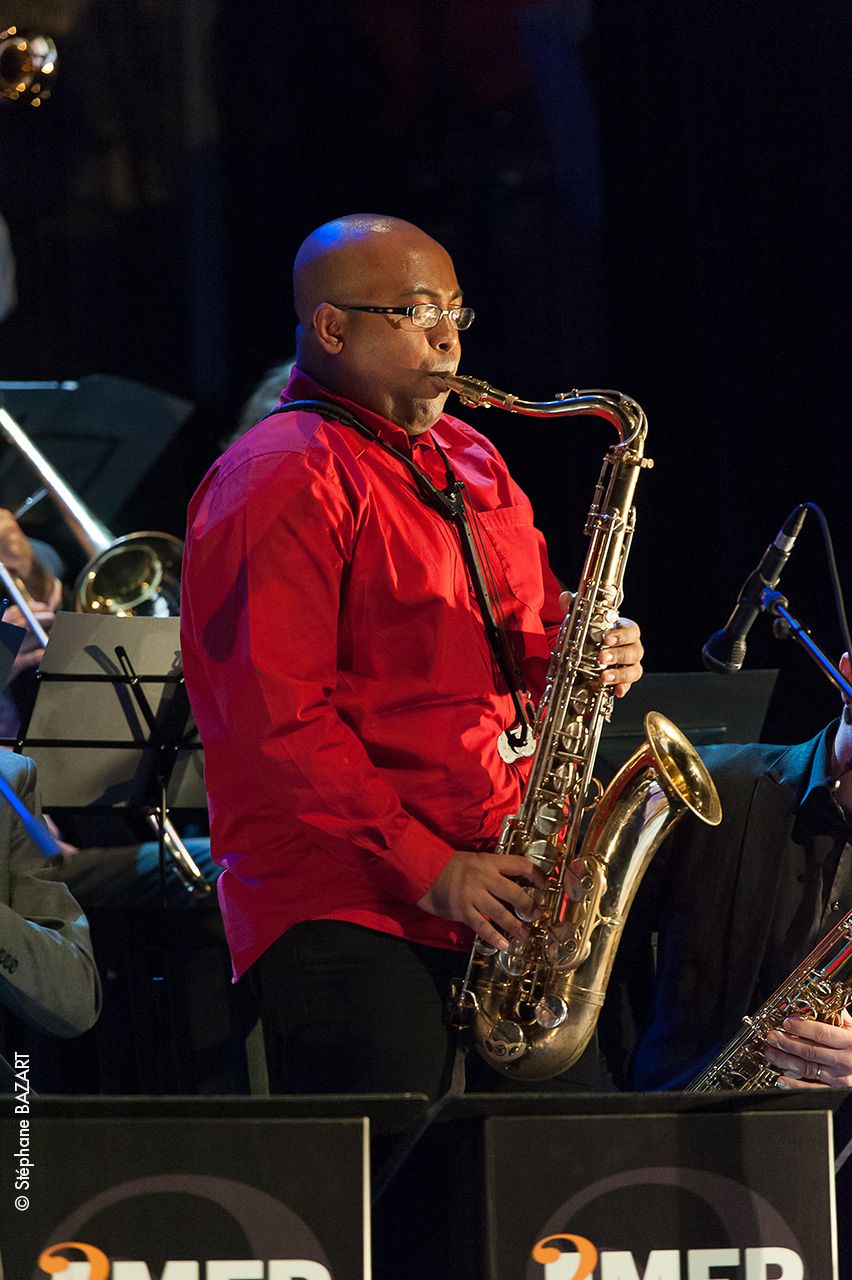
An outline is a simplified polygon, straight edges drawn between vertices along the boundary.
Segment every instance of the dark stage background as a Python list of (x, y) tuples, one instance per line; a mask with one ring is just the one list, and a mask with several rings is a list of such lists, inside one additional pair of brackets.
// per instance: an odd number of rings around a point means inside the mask
[[(0, 378), (67, 378), (97, 371), (135, 378), (192, 399), (198, 408), (155, 472), (138, 485), (115, 531), (150, 526), (182, 532), (184, 506), (253, 385), (268, 367), (292, 354), (289, 264), (302, 237), (318, 223), (343, 212), (367, 208), (409, 217), (448, 244), (478, 319), (466, 341), (462, 369), (531, 400), (574, 387), (614, 386), (638, 398), (650, 416), (649, 452), (657, 462), (638, 489), (639, 527), (628, 569), (626, 611), (642, 622), (650, 671), (697, 669), (702, 641), (725, 620), (742, 580), (795, 502), (816, 500), (832, 523), (842, 579), (849, 583), (852, 533), (846, 518), (850, 448), (844, 394), (848, 323), (850, 13), (847, 0), (721, 0), (704, 4), (651, 0), (303, 0), (74, 0), (43, 3), (5, 0), (0, 17), (55, 35), (61, 63), (53, 97), (41, 110), (0, 103), (0, 207), (10, 226), (18, 264), (20, 304), (0, 328)], [(535, 503), (558, 573), (574, 581), (583, 552), (582, 525), (609, 430), (599, 419), (540, 423), (480, 410), (473, 422), (492, 433)], [(774, 640), (760, 618), (750, 640), (748, 665), (783, 668), (765, 736), (784, 741), (810, 735), (835, 711), (836, 695), (799, 650)], [(842, 646), (816, 523), (810, 519), (783, 579), (791, 603), (834, 657)]]

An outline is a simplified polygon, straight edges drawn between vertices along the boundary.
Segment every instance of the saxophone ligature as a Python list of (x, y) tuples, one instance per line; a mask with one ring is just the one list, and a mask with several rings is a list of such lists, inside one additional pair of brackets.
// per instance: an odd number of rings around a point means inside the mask
[(643, 455), (648, 422), (639, 404), (615, 391), (570, 391), (549, 402), (526, 402), (473, 378), (447, 375), (446, 381), (468, 406), (492, 405), (524, 415), (562, 417), (591, 414), (607, 419), (620, 437), (606, 454), (584, 530), (590, 542), (577, 593), (558, 634), (534, 728), (535, 746), (529, 776), (518, 813), (506, 817), (496, 853), (525, 855), (545, 872), (548, 887), (533, 893), (540, 915), (528, 923), (528, 938), (501, 951), (475, 939), (464, 980), (453, 996), (453, 1022), (471, 1035), (478, 1051), (498, 1071), (524, 1079), (547, 1079), (567, 1069), (580, 1057), (594, 1031), (629, 907), (653, 853), (675, 823), (688, 811), (712, 826), (721, 822), (721, 804), (709, 773), (684, 735), (659, 712), (645, 717), (646, 740), (603, 791), (592, 774), (600, 736), (613, 708), (614, 694), (601, 682), (598, 655), (604, 635), (617, 623), (623, 592), (624, 569), (635, 525), (634, 492), (639, 473), (653, 463)]

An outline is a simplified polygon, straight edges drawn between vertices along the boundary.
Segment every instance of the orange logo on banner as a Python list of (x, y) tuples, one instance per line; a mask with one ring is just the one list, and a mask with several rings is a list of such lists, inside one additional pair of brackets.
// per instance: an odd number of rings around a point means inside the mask
[(67, 1270), (70, 1260), (57, 1254), (56, 1250), (78, 1250), (83, 1254), (90, 1267), (89, 1280), (109, 1280), (110, 1262), (107, 1256), (94, 1246), (81, 1242), (72, 1241), (57, 1243), (44, 1250), (39, 1257), (38, 1264), (44, 1272), (53, 1275), (59, 1274)]
[(588, 1280), (598, 1260), (598, 1250), (592, 1242), (583, 1237), (570, 1234), (557, 1234), (538, 1241), (531, 1251), (532, 1259), (544, 1265), (557, 1262), (563, 1255), (562, 1251), (552, 1246), (553, 1241), (563, 1240), (571, 1242), (577, 1248), (578, 1265), (572, 1280)]

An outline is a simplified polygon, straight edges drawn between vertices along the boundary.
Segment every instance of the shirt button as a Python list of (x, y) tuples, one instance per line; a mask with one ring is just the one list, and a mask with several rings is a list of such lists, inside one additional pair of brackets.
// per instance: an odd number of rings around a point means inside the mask
[(839, 900), (833, 900), (830, 905), (830, 910), (834, 913), (838, 913), (841, 909), (841, 904)]

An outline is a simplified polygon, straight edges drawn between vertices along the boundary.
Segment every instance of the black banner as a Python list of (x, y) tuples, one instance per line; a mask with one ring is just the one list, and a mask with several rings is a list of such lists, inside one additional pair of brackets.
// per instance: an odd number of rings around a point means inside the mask
[(33, 1100), (33, 1114), (17, 1105), (4, 1107), (0, 1120), (0, 1188), (0, 1251), (8, 1280), (182, 1280), (364, 1280), (369, 1274), (366, 1119), (222, 1118), (212, 1098), (207, 1116), (108, 1117), (108, 1100), (104, 1100), (104, 1116), (67, 1118), (38, 1114), (38, 1100)]
[(495, 1118), (484, 1121), (484, 1142), (489, 1280), (829, 1280), (836, 1275), (830, 1113), (746, 1113), (726, 1115)]

